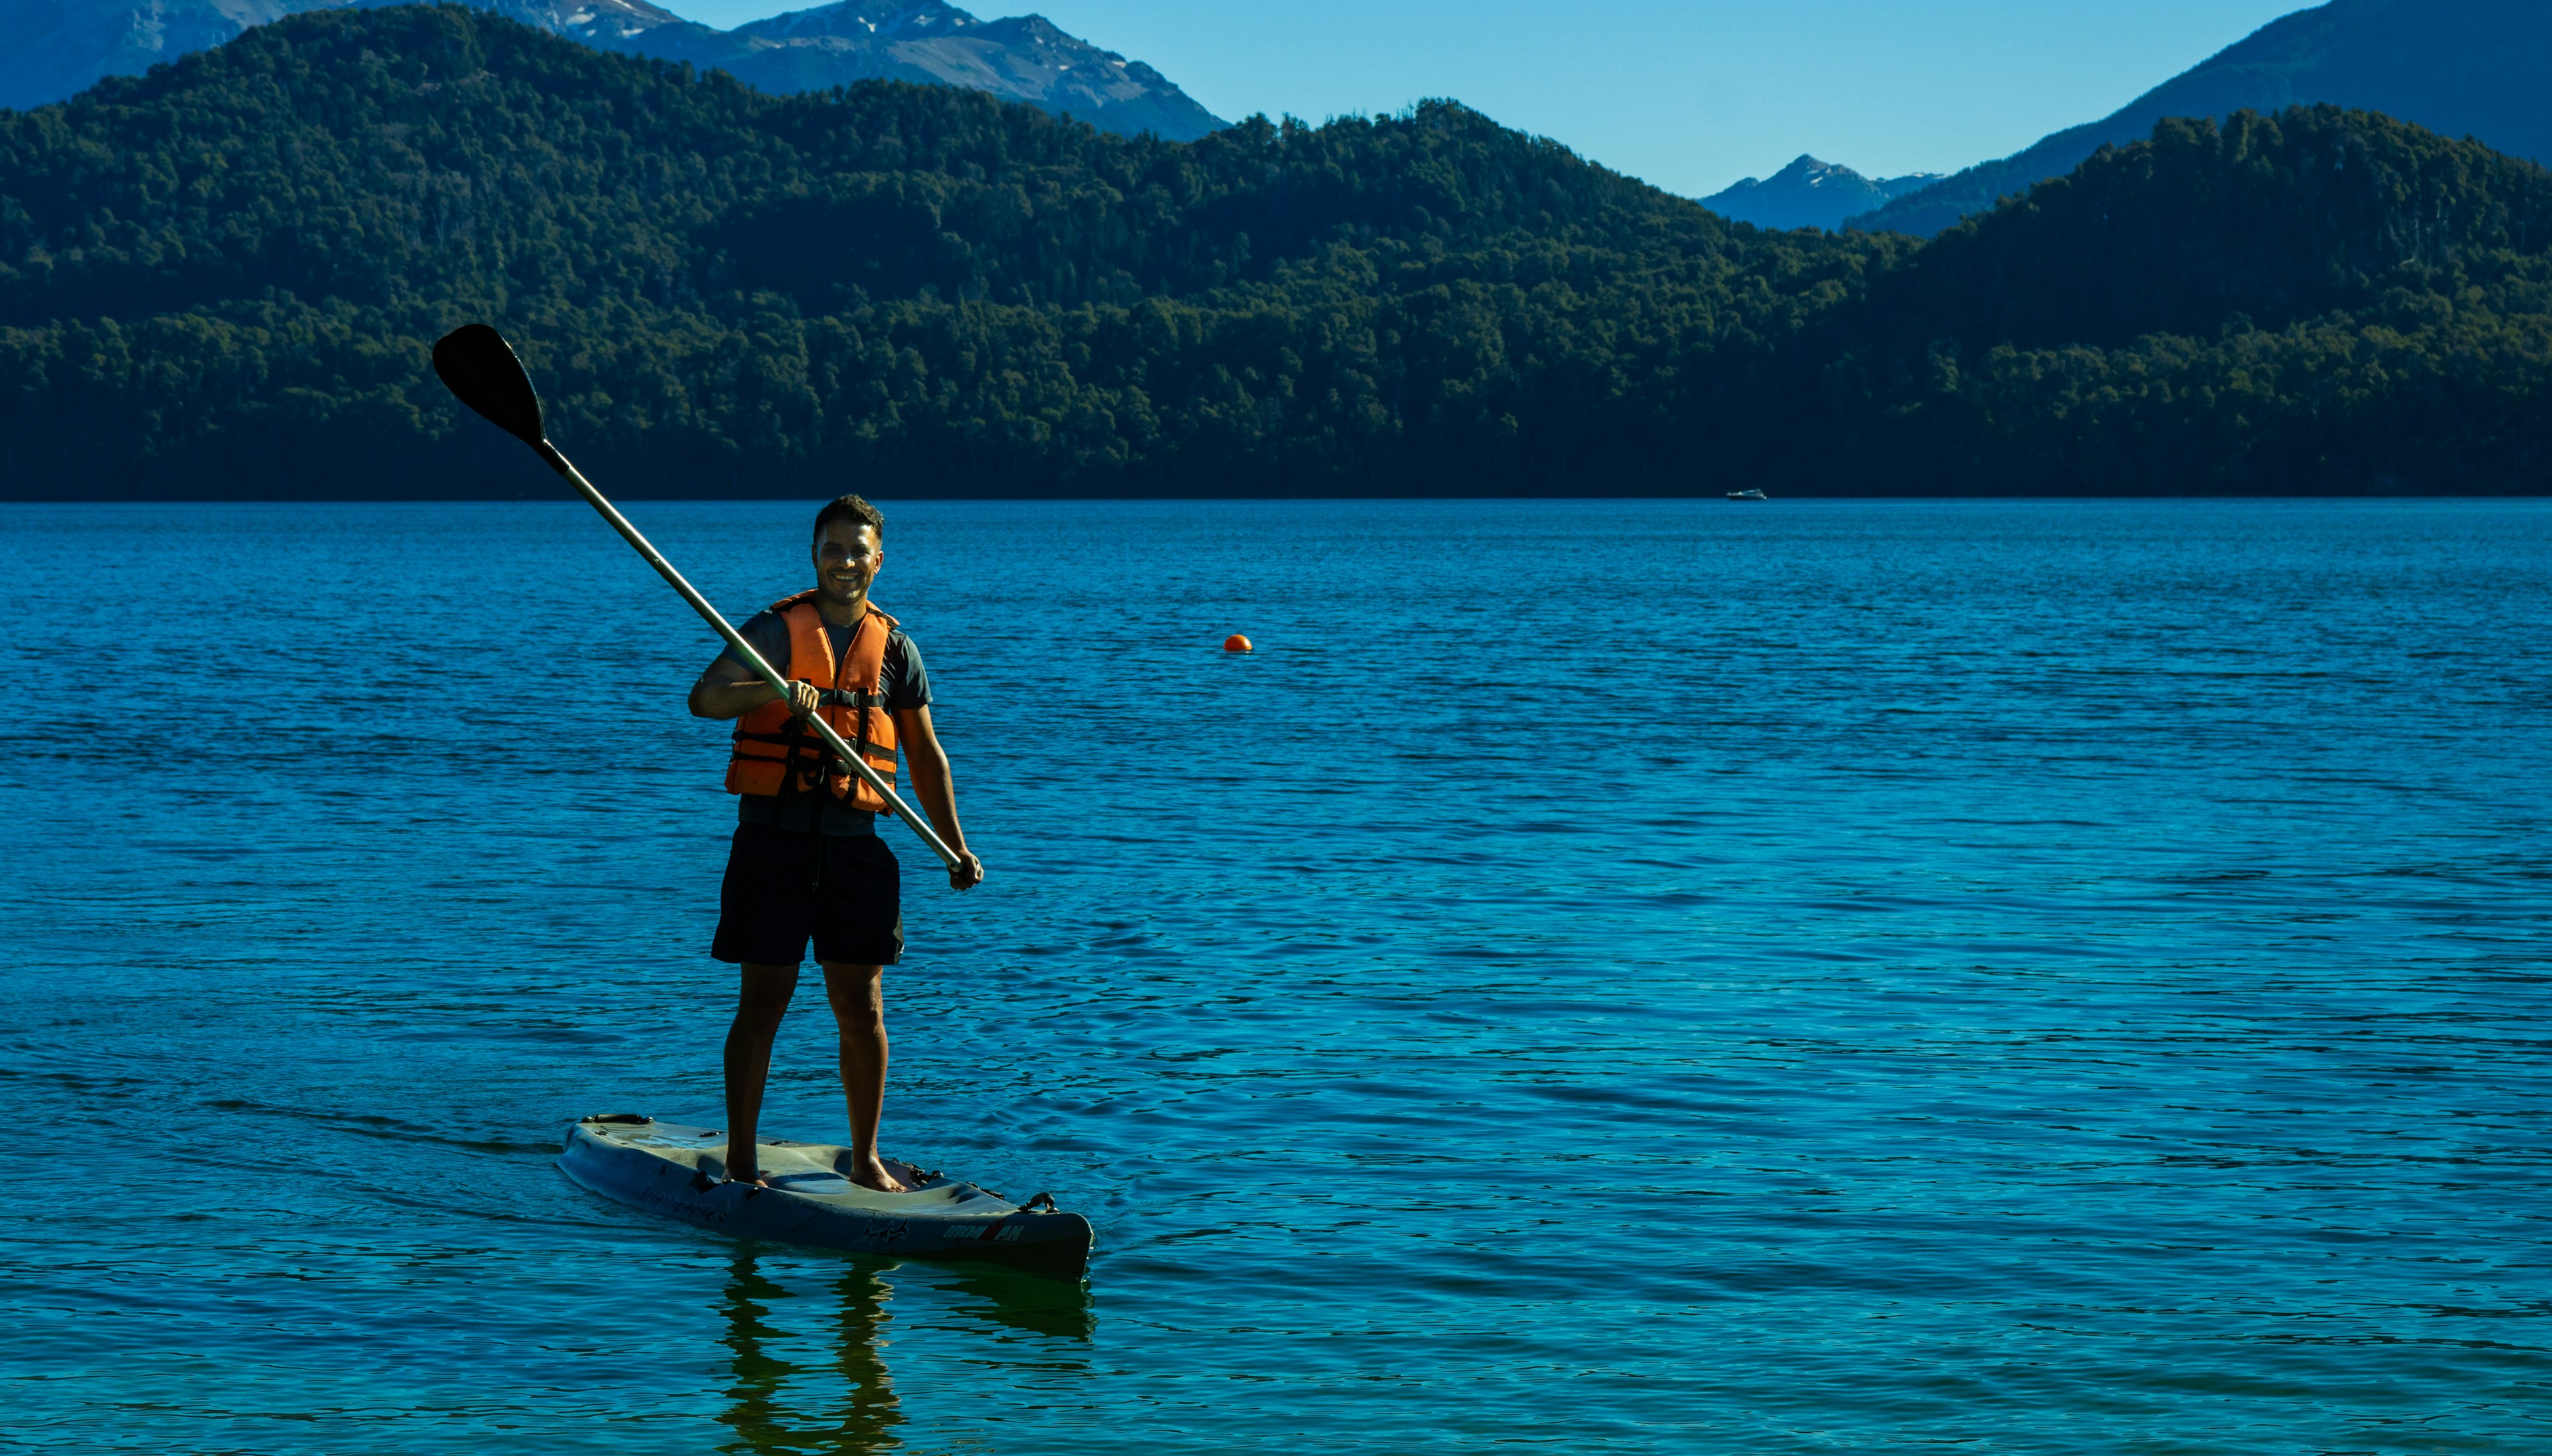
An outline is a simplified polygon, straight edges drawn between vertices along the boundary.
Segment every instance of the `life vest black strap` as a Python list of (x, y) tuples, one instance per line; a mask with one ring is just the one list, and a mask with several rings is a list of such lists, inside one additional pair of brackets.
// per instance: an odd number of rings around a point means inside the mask
[[(775, 735), (738, 734), (734, 741), (738, 743), (755, 743), (777, 746), (783, 750), (783, 754), (770, 756), (743, 755), (754, 762), (779, 763), (792, 756), (809, 762), (819, 757), (830, 757), (829, 750), (810, 735), (801, 735), (795, 738)], [(883, 758), (889, 752), (881, 745), (872, 743), (864, 745), (855, 745), (871, 756)]]

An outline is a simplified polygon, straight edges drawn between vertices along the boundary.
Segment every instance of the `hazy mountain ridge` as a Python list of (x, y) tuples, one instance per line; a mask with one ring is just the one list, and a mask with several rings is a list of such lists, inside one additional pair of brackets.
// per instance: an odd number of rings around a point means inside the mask
[(1850, 167), (1824, 161), (1804, 154), (1767, 179), (1746, 178), (1720, 192), (1701, 199), (1702, 205), (1731, 219), (1769, 228), (1792, 229), (1801, 227), (1838, 228), (1850, 216), (1885, 205), (1889, 200), (1940, 181), (1942, 174), (1924, 173), (1874, 180)]
[[(478, 0), (481, 8), (602, 49), (722, 68), (755, 87), (783, 95), (876, 78), (958, 85), (1090, 121), (1106, 130), (1188, 141), (1225, 125), (1151, 67), (1090, 45), (1034, 15), (986, 22), (941, 0), (857, 0), (767, 18), (725, 32), (691, 22), (645, 0)], [(0, 106), (28, 107), (64, 99), (109, 74), (129, 74), (232, 39), (246, 29), (307, 10), (372, 7), (396, 0), (0, 0)]]
[(1152, 67), (1091, 46), (1034, 14), (986, 22), (939, 0), (845, 0), (839, 4), (770, 17), (723, 32), (686, 21), (636, 28), (614, 18), (571, 16), (561, 31), (599, 48), (722, 68), (761, 90), (786, 95), (874, 78), (956, 85), (1038, 106), (1128, 135), (1152, 132), (1170, 140), (1192, 140), (1226, 124), (1198, 105)]
[(1929, 236), (2046, 178), (2067, 173), (2102, 147), (2140, 142), (2166, 117), (2205, 117), (2220, 121), (2239, 109), (2266, 112), (2318, 103), (2378, 111), (2452, 137), (2471, 136), (2502, 154), (2552, 160), (2552, 5), (2543, 0), (2335, 0), (2280, 19), (2100, 120), (2055, 133), (2012, 156), (1979, 164), (1847, 220), (1849, 226)]

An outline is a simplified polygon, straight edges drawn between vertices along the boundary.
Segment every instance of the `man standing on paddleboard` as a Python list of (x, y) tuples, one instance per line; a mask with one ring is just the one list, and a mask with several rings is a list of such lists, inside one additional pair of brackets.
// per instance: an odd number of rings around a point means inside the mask
[(741, 966), (740, 1001), (724, 1046), (728, 1179), (758, 1185), (757, 1124), (774, 1041), (810, 940), (839, 1029), (839, 1066), (851, 1126), (855, 1184), (891, 1193), (904, 1187), (881, 1163), (876, 1149), (889, 1048), (883, 1020), (882, 974), (903, 952), (899, 864), (874, 827), (885, 800), (831, 756), (804, 719), (819, 715), (886, 780), (894, 780), (899, 748), (910, 765), (918, 805), (959, 859), (948, 871), (951, 887), (967, 890), (983, 880), (983, 866), (967, 849), (956, 813), (949, 764), (933, 730), (928, 683), (919, 653), (894, 619), (869, 604), (868, 592), (883, 564), (883, 515), (854, 494), (824, 505), (815, 519), (812, 556), (817, 586), (777, 603), (744, 624), (739, 633), (788, 680), (793, 696), (786, 702), (731, 651), (714, 661), (690, 692), (690, 711), (703, 719), (738, 720), (726, 782), (740, 804), (711, 955)]

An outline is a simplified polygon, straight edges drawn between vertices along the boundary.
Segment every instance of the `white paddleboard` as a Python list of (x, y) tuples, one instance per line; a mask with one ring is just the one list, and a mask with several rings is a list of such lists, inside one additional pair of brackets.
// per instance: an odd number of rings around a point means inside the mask
[(718, 1130), (663, 1123), (638, 1114), (616, 1113), (585, 1118), (568, 1135), (559, 1166), (577, 1184), (616, 1201), (735, 1236), (869, 1253), (989, 1260), (1076, 1278), (1086, 1266), (1093, 1232), (1084, 1216), (1059, 1210), (1042, 1193), (1017, 1205), (982, 1188), (893, 1160), (882, 1160), (907, 1192), (885, 1194), (853, 1184), (839, 1171), (850, 1166), (848, 1148), (759, 1138), (758, 1165), (769, 1188), (724, 1182), (726, 1141)]

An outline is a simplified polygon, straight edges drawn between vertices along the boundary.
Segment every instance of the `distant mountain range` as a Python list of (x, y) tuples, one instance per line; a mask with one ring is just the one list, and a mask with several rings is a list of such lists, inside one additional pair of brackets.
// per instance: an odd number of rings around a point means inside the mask
[(1701, 201), (1704, 206), (1728, 218), (1773, 229), (1838, 228), (1847, 217), (1881, 207), (1893, 199), (1941, 180), (1944, 173), (1922, 173), (1886, 179), (1871, 179), (1851, 168), (1802, 155), (1767, 180), (1749, 177)]
[(2265, 113), (2295, 105), (2322, 103), (2382, 112), (2451, 137), (2470, 136), (2504, 154), (2552, 161), (2552, 4), (2544, 0), (2336, 0), (2282, 18), (2097, 122), (2062, 131), (2009, 157), (1971, 167), (1848, 219), (1848, 226), (1932, 235), (2049, 177), (2063, 175), (2106, 145), (2122, 146), (2146, 139), (2162, 117), (2224, 117), (2243, 108)]
[[(1066, 34), (1038, 15), (986, 22), (941, 0), (856, 0), (776, 16), (724, 32), (686, 20), (645, 0), (487, 0), (478, 7), (602, 49), (721, 68), (762, 91), (784, 93), (828, 88), (870, 78), (964, 86), (1091, 122), (1105, 130), (1188, 141), (1226, 126), (1154, 69)], [(371, 7), (370, 0), (0, 0), (0, 107), (27, 108), (68, 98), (107, 75), (143, 73), (152, 65), (227, 42), (245, 30), (300, 11)]]

